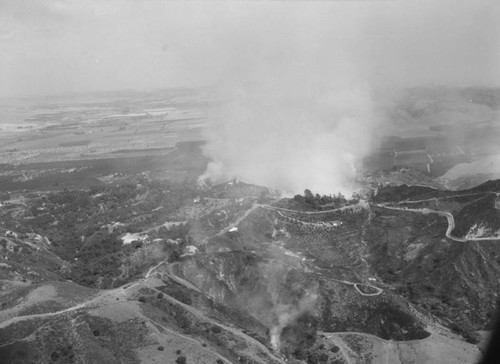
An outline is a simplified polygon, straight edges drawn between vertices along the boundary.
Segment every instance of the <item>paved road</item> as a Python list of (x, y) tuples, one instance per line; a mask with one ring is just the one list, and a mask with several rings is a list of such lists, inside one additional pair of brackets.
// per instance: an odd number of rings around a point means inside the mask
[(395, 206), (389, 206), (382, 204), (372, 204), (375, 206), (382, 208), (401, 211), (412, 212), (427, 214), (434, 213), (446, 217), (448, 224), (446, 232), (446, 237), (454, 241), (458, 242), (481, 241), (500, 241), (500, 238), (492, 237), (475, 238), (471, 238), (467, 239), (458, 237), (451, 235), (451, 234), (455, 227), (455, 223), (453, 215), (451, 213), (444, 211), (434, 210), (426, 208), (415, 209), (394, 207)]

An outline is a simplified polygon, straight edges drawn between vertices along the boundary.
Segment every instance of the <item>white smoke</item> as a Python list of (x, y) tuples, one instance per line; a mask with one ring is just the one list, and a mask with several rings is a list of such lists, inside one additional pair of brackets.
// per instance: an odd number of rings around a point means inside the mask
[(274, 313), (277, 317), (277, 323), (270, 331), (270, 336), (271, 344), (276, 353), (280, 351), (280, 341), (282, 330), (286, 327), (296, 322), (299, 317), (308, 312), (312, 312), (318, 298), (317, 289), (312, 289), (314, 290), (307, 291), (300, 301), (296, 304), (277, 304), (273, 309)]
[(282, 249), (275, 247), (269, 247), (268, 254), (268, 261), (259, 263), (258, 271), (259, 271), (266, 284), (264, 294), (258, 294), (254, 291), (243, 292), (241, 297), (243, 301), (250, 313), (270, 329), (270, 338), (271, 344), (276, 353), (280, 352), (281, 335), (284, 328), (293, 326), (301, 316), (307, 313), (314, 313), (315, 308), (319, 298), (319, 285), (317, 281), (292, 280), (289, 274), (291, 274), (290, 267), (282, 262), (289, 258)]
[(370, 149), (371, 136), (375, 123), (369, 86), (359, 74), (356, 63), (346, 50), (349, 46), (348, 33), (339, 35), (339, 29), (317, 14), (309, 14), (311, 23), (304, 26), (303, 21), (289, 14), (285, 21), (277, 16), (266, 16), (254, 23), (244, 22), (235, 28), (236, 37), (225, 35), (224, 65), (217, 88), (219, 105), (212, 114), (207, 137), (209, 142), (206, 149), (207, 156), (212, 160), (202, 178), (220, 180), (237, 177), (249, 182), (282, 189), (287, 192), (298, 193), (307, 188), (320, 193), (352, 192), (357, 163)]

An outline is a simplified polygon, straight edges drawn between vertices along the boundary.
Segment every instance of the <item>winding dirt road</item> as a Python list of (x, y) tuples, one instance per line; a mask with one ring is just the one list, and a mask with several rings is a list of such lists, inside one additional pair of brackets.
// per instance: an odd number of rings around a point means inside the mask
[(124, 295), (124, 289), (131, 289), (147, 280), (154, 271), (165, 262), (162, 261), (149, 269), (144, 278), (142, 278), (132, 284), (105, 291), (93, 298), (89, 300), (68, 308), (61, 310), (53, 312), (20, 316), (16, 316), (6, 320), (0, 323), (0, 329), (4, 328), (12, 324), (23, 321), (33, 319), (54, 317), (55, 316), (70, 312), (83, 308), (92, 306), (92, 305), (104, 300), (107, 298), (122, 296)]

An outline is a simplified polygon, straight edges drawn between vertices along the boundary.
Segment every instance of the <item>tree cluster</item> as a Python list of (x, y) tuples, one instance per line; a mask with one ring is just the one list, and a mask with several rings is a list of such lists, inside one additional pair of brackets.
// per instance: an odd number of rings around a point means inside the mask
[(293, 197), (295, 201), (301, 204), (306, 204), (314, 208), (318, 209), (322, 206), (329, 205), (332, 209), (344, 206), (349, 203), (344, 195), (339, 192), (337, 195), (324, 195), (322, 196), (317, 193), (315, 195), (311, 190), (307, 189), (304, 191), (304, 195), (300, 195), (298, 194)]

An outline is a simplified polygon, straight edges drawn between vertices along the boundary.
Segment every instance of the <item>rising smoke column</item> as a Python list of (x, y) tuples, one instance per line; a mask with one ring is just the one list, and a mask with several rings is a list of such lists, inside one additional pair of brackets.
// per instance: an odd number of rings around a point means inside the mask
[(310, 291), (306, 291), (304, 296), (297, 303), (293, 304), (288, 303), (288, 304), (279, 303), (274, 306), (272, 311), (276, 316), (276, 323), (270, 330), (270, 339), (273, 349), (277, 352), (279, 352), (281, 348), (281, 335), (284, 328), (295, 323), (300, 317), (300, 316), (313, 311), (318, 298), (317, 287), (313, 287)]
[(375, 122), (369, 86), (360, 76), (355, 62), (350, 59), (346, 45), (336, 27), (318, 17), (318, 24), (314, 24), (314, 13), (305, 19), (311, 22), (304, 26), (302, 18), (293, 13), (285, 20), (271, 16), (259, 18), (257, 24), (243, 22), (235, 26), (236, 37), (225, 34), (222, 40), (227, 46), (224, 52), (225, 67), (217, 86), (218, 106), (213, 110), (207, 133), (208, 144), (204, 153), (212, 160), (201, 179), (208, 178), (218, 181), (238, 177), (247, 182), (278, 188), (291, 193), (303, 192), (305, 188), (321, 193), (352, 192), (357, 163), (370, 149), (371, 136)]
[(283, 249), (272, 246), (268, 252), (268, 261), (260, 262), (257, 270), (265, 283), (265, 287), (261, 286), (258, 295), (254, 289), (240, 291), (240, 298), (251, 314), (269, 328), (270, 342), (275, 352), (281, 352), (281, 336), (284, 328), (294, 326), (303, 315), (314, 314), (317, 306), (321, 301), (318, 282), (300, 275), (298, 279), (294, 279), (289, 275), (293, 273), (288, 265), (282, 263), (288, 257)]

